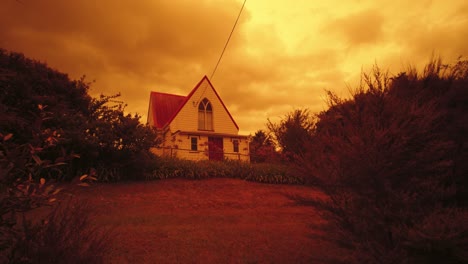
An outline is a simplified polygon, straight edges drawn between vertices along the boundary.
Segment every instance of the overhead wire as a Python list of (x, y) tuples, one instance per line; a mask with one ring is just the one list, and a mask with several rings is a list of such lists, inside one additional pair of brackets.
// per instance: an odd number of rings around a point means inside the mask
[[(210, 79), (211, 81), (217, 69), (224, 54), (229, 43), (233, 33), (235, 29), (239, 19), (241, 15), (247, 0), (244, 0), (243, 4), (241, 8), (231, 31), (227, 40), (225, 44), (218, 60), (210, 77)], [(208, 85), (206, 83), (203, 92), (201, 93), (199, 98), (197, 102), (194, 101), (193, 103), (194, 107), (199, 103), (201, 98), (204, 94)]]
[(229, 43), (233, 33), (235, 29), (242, 12), (244, 7), (247, 0), (244, 0), (243, 4), (240, 10), (236, 20), (231, 31), (223, 49), (218, 60), (214, 69), (210, 77), (210, 79), (212, 79), (217, 69), (225, 51)]

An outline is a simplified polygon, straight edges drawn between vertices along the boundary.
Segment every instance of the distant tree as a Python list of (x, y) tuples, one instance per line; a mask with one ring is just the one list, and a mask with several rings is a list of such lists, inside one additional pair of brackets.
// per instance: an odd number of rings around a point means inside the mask
[(266, 132), (262, 130), (258, 130), (254, 135), (250, 144), (250, 158), (251, 162), (257, 163), (270, 162), (277, 161), (279, 157), (276, 151), (272, 140), (270, 136)]
[(302, 155), (306, 149), (305, 148), (305, 144), (310, 141), (314, 133), (315, 127), (315, 119), (308, 109), (297, 109), (285, 115), (279, 123), (274, 123), (268, 120), (267, 126), (273, 136), (274, 141), (285, 157), (291, 161)]
[(270, 136), (264, 131), (260, 129), (261, 130), (256, 131), (253, 137), (252, 138), (252, 143), (255, 143), (256, 145), (263, 146), (273, 146), (273, 143)]
[(376, 67), (372, 74), (363, 74), (364, 85), (354, 92), (352, 99), (344, 100), (329, 93), (330, 109), (319, 114), (316, 133), (308, 145), (309, 150), (300, 162), (300, 168), (309, 181), (326, 194), (327, 198), (312, 202), (328, 222), (326, 227), (321, 227), (325, 234), (324, 238), (334, 242), (346, 251), (337, 255), (345, 263), (468, 263), (467, 247), (468, 217), (467, 202), (468, 144), (468, 69), (466, 62), (462, 61), (453, 66), (444, 65), (439, 61), (432, 61), (421, 76), (414, 69), (391, 78)]

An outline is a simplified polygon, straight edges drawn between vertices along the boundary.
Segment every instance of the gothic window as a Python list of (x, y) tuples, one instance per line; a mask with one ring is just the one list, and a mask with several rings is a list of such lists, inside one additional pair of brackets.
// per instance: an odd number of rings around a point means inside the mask
[(213, 130), (213, 113), (212, 106), (208, 99), (204, 98), (199, 104), (198, 109), (198, 129), (201, 130)]

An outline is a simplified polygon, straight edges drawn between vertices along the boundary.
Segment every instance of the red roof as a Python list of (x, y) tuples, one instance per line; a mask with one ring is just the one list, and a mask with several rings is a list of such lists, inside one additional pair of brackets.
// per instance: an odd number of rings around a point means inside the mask
[(179, 112), (200, 86), (202, 82), (206, 79), (211, 87), (213, 87), (214, 92), (231, 119), (237, 129), (239, 129), (237, 124), (214, 88), (207, 76), (204, 76), (200, 82), (192, 89), (188, 96), (183, 96), (171, 94), (155, 92), (151, 92), (150, 97), (150, 107), (149, 111), (152, 111), (154, 119), (154, 123), (155, 127), (159, 129), (163, 128), (172, 121)]
[(150, 101), (152, 105), (152, 109), (148, 110), (153, 112), (152, 113), (154, 120), (154, 127), (161, 129), (170, 122), (172, 118), (178, 111), (184, 103), (186, 101), (186, 97), (172, 94), (163, 93), (155, 92), (151, 92), (150, 97)]

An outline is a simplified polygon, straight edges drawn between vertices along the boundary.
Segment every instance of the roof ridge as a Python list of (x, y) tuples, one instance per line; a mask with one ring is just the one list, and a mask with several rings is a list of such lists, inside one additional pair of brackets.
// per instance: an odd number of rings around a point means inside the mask
[(185, 97), (187, 96), (181, 95), (170, 93), (163, 92), (151, 91), (151, 94), (156, 94), (167, 95), (174, 96)]

